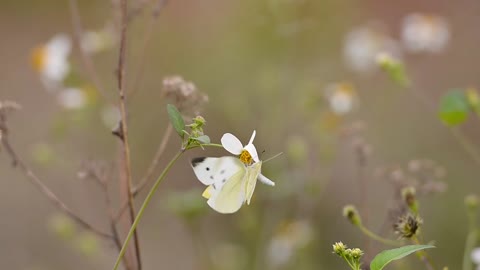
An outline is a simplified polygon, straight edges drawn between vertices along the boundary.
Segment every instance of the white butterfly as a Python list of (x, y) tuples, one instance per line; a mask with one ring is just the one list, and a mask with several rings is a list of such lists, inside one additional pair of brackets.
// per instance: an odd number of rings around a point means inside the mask
[(203, 184), (208, 185), (207, 189), (201, 195), (208, 199), (207, 203), (215, 210), (221, 213), (235, 213), (245, 202), (249, 204), (255, 188), (257, 179), (266, 184), (272, 186), (276, 184), (261, 174), (261, 170), (262, 162), (258, 158), (257, 152), (253, 143), (256, 132), (254, 131), (248, 144), (244, 148), (239, 140), (233, 135), (229, 133), (224, 134), (221, 140), (222, 144), (226, 150), (238, 156), (239, 157), (228, 157), (230, 156), (216, 158), (212, 157), (202, 157), (193, 159), (191, 163), (194, 171), (197, 177)]
[(245, 203), (249, 204), (253, 194), (256, 185), (257, 179), (266, 184), (272, 186), (276, 184), (261, 174), (261, 170), (262, 162), (260, 161), (251, 165), (247, 166), (240, 161), (237, 157), (231, 157), (227, 156), (218, 158), (210, 157), (204, 157), (194, 158), (191, 163), (196, 176), (203, 184), (208, 185), (207, 189), (201, 195), (208, 199), (207, 204), (219, 213), (233, 213), (239, 210), (241, 206)]

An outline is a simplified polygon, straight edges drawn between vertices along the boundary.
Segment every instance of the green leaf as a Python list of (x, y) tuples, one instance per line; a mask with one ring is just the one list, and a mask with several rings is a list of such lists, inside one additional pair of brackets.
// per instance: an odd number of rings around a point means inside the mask
[(209, 136), (205, 135), (201, 135), (203, 136), (200, 136), (194, 139), (196, 140), (202, 144), (209, 144), (211, 142)]
[(467, 99), (465, 95), (462, 91), (458, 90), (453, 90), (443, 96), (440, 103), (439, 116), (444, 123), (449, 126), (454, 126), (463, 123), (467, 118), (469, 110), (469, 104)]
[(167, 110), (169, 118), (170, 121), (172, 125), (181, 138), (183, 138), (184, 134), (183, 130), (185, 129), (185, 124), (183, 119), (180, 113), (177, 108), (173, 105), (171, 104), (167, 104)]
[(410, 245), (404, 246), (399, 248), (388, 250), (383, 251), (375, 256), (375, 258), (371, 261), (370, 266), (370, 270), (381, 270), (388, 264), (392, 261), (400, 259), (415, 252), (425, 249), (434, 248), (434, 246), (428, 245)]

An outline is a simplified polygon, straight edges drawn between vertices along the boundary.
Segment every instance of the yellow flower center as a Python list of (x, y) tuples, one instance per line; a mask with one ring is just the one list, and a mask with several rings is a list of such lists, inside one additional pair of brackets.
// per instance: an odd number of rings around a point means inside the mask
[(250, 165), (253, 164), (253, 159), (249, 152), (246, 150), (242, 150), (242, 151), (239, 157), (240, 161), (246, 165)]
[(47, 55), (46, 50), (44, 46), (41, 46), (37, 47), (33, 50), (31, 58), (33, 68), (37, 71), (39, 72), (43, 70), (45, 65)]

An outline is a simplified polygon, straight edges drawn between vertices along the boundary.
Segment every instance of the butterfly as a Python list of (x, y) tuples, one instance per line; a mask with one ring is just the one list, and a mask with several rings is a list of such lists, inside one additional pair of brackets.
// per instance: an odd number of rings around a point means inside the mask
[(276, 184), (261, 174), (262, 161), (256, 162), (250, 165), (246, 165), (240, 161), (239, 157), (227, 156), (222, 157), (202, 157), (194, 158), (191, 162), (192, 167), (197, 178), (204, 184), (208, 186), (203, 193), (202, 196), (208, 199), (207, 204), (219, 213), (233, 213), (239, 210), (244, 203), (250, 204), (251, 199), (256, 186), (257, 179), (262, 182), (273, 187)]

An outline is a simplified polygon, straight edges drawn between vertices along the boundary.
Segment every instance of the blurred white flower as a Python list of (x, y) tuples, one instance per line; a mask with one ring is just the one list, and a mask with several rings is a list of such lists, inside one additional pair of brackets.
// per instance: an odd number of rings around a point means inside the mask
[(312, 240), (313, 234), (313, 230), (308, 222), (304, 220), (299, 220), (290, 222), (281, 226), (277, 233), (272, 239), (268, 247), (268, 256), (271, 266), (280, 266), (286, 264), (298, 250), (308, 245)]
[(343, 51), (346, 64), (354, 71), (367, 73), (373, 71), (376, 67), (375, 56), (381, 52), (386, 52), (392, 55), (399, 57), (401, 56), (400, 47), (396, 41), (385, 34), (377, 27), (362, 26), (354, 29), (346, 35)]
[(471, 253), (471, 259), (473, 263), (477, 265), (477, 269), (479, 269), (480, 267), (480, 248), (478, 247), (474, 249), (473, 249)]
[(404, 18), (402, 32), (401, 34), (404, 45), (406, 49), (412, 52), (427, 52), (434, 53), (442, 51), (446, 46), (450, 37), (450, 33), (448, 24), (446, 20), (440, 16), (415, 13), (409, 15)]
[(87, 31), (83, 34), (80, 43), (81, 47), (85, 52), (93, 54), (105, 51), (113, 47), (115, 43), (115, 36), (112, 27), (107, 26), (102, 29), (95, 31)]
[(101, 112), (101, 117), (102, 121), (107, 128), (111, 129), (117, 126), (121, 118), (121, 114), (119, 109), (115, 106), (111, 105), (108, 105), (103, 108)]
[(72, 43), (70, 37), (65, 34), (57, 34), (48, 42), (35, 48), (32, 53), (32, 63), (34, 68), (40, 75), (46, 86), (53, 86), (63, 81), (70, 71), (70, 66), (68, 60), (68, 58), (71, 52)]
[(352, 84), (346, 83), (334, 83), (327, 86), (325, 90), (325, 94), (328, 102), (333, 113), (337, 115), (344, 115), (352, 111), (358, 102), (356, 93), (354, 88)]
[(63, 108), (71, 110), (80, 109), (84, 107), (87, 104), (88, 100), (87, 94), (82, 89), (76, 88), (68, 88), (63, 90), (58, 93), (57, 98), (59, 103)]

